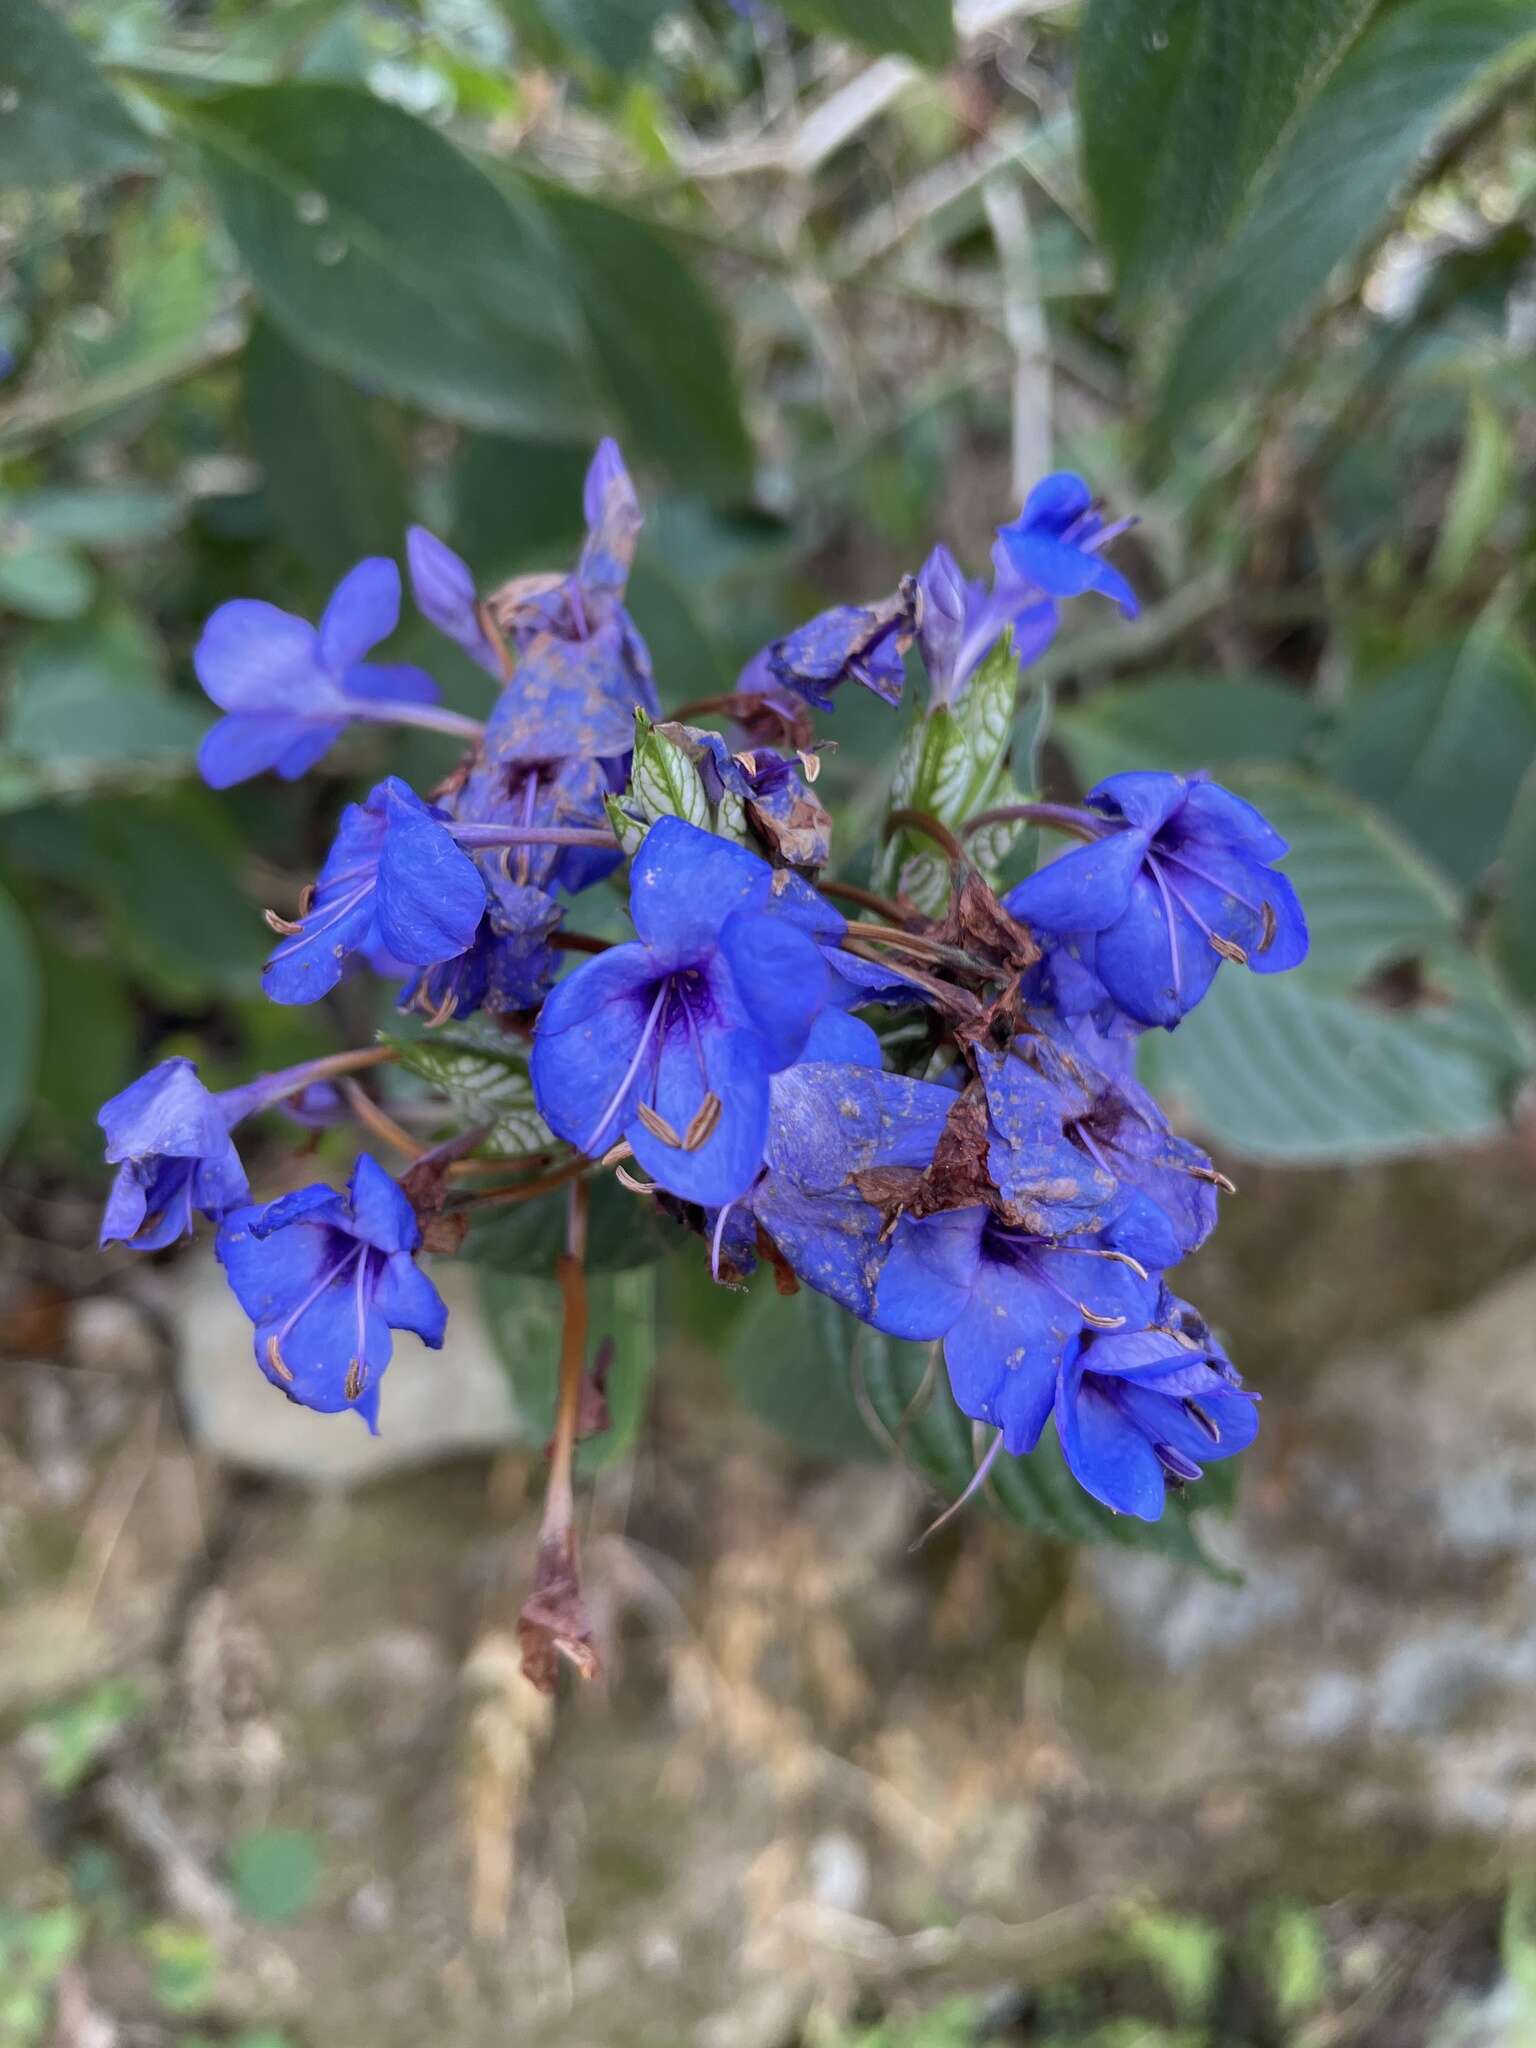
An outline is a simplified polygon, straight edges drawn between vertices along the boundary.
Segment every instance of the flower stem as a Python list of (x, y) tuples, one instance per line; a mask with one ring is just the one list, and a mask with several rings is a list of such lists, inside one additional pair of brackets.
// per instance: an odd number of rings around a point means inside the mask
[(543, 1176), (488, 1189), (467, 1192), (463, 1207), (477, 1209), (511, 1206), (540, 1197), (576, 1180), (591, 1168), (592, 1162), (584, 1157), (575, 1157)]
[(445, 707), (388, 700), (375, 700), (360, 706), (358, 715), (371, 722), (412, 726), (478, 741), (484, 738), (484, 723)]
[(379, 1105), (374, 1102), (356, 1080), (349, 1078), (341, 1082), (341, 1092), (354, 1119), (387, 1145), (415, 1163), (428, 1156), (429, 1149), (414, 1138)]
[(969, 865), (969, 856), (958, 838), (943, 822), (927, 812), (910, 808), (892, 810), (887, 816), (884, 836), (888, 839), (901, 829), (913, 831), (928, 838), (943, 849), (952, 861)]
[(549, 935), (546, 942), (553, 950), (596, 955), (611, 949), (616, 942), (577, 932), (555, 931)]
[(896, 901), (852, 883), (830, 881), (823, 878), (815, 885), (821, 894), (838, 898), (872, 911), (894, 923), (900, 923), (908, 914)]
[(1035, 823), (1090, 842), (1101, 836), (1088, 814), (1068, 806), (1043, 803), (1023, 803), (987, 809), (967, 821), (961, 830), (965, 837), (989, 825), (1018, 822)]
[(996, 979), (996, 971), (959, 948), (928, 936), (861, 922), (849, 922), (847, 936), (887, 946), (966, 971)]
[(452, 824), (448, 828), (461, 846), (475, 850), (507, 846), (543, 845), (587, 847), (618, 851), (618, 840), (607, 830), (577, 827)]

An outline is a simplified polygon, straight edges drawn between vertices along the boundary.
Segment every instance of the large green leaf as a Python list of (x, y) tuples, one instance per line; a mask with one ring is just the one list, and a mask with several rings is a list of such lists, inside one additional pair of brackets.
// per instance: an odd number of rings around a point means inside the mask
[(306, 558), (318, 583), (328, 585), (359, 558), (372, 554), (399, 555), (409, 514), (405, 480), (399, 464), (378, 430), (377, 405), (354, 384), (294, 349), (270, 322), (260, 321), (254, 329), (243, 358), (243, 393), (247, 428), (284, 535)]
[(1296, 1163), (1325, 1163), (1391, 1156), (1482, 1137), (1499, 1128), (1532, 1055), (1491, 975), (1459, 943), (1455, 893), (1370, 806), (1331, 785), (1279, 771), (1257, 771), (1232, 779), (1293, 844), (1285, 866), (1308, 914), (1314, 944), (1306, 965), (1285, 975), (1263, 978), (1226, 966), (1206, 1000), (1172, 1034), (1148, 1033), (1142, 1043), (1143, 1075), (1157, 1090), (1181, 1101), (1219, 1146), (1250, 1156)]
[(798, 1447), (812, 1454), (832, 1458), (875, 1458), (880, 1453), (860, 1412), (850, 1372), (850, 1347), (865, 1337), (882, 1342), (833, 1301), (806, 1288), (785, 1300), (768, 1284), (758, 1284), (733, 1321), (725, 1359), (730, 1384), (743, 1404)]
[(1191, 261), (1206, 256), (1233, 223), (1290, 126), (1319, 89), (1375, 5), (1373, 0), (1108, 0), (1090, 0), (1078, 38), (1078, 85), (1085, 166), (1101, 229), (1124, 297), (1184, 284)]
[(843, 36), (877, 52), (900, 52), (932, 67), (949, 63), (955, 46), (951, 0), (784, 0), (783, 12), (805, 29)]
[(1113, 773), (1137, 769), (1186, 771), (1225, 768), (1233, 764), (1294, 761), (1303, 755), (1321, 720), (1315, 705), (1300, 691), (1266, 679), (1169, 675), (1093, 691), (1084, 701), (1058, 711), (1051, 734), (1065, 749), (1084, 788)]
[(8, 0), (0, 24), (0, 185), (22, 190), (80, 182), (146, 167), (155, 160), (149, 143), (53, 8), (38, 0)]
[(401, 1066), (445, 1095), (463, 1123), (488, 1125), (488, 1136), (478, 1150), (487, 1156), (513, 1158), (560, 1148), (535, 1107), (526, 1042), (499, 1031), (490, 1019), (473, 1018), (461, 1025), (431, 1032), (414, 1039), (385, 1036), (396, 1049)]
[(23, 918), (8, 895), (0, 891), (0, 998), (6, 1025), (0, 1033), (0, 1154), (4, 1150), (27, 1109), (36, 1058), (42, 1001), (42, 987), (30, 935)]
[(1536, 765), (1526, 775), (1511, 812), (1502, 855), (1502, 893), (1496, 919), (1495, 934), (1500, 964), (1512, 988), (1527, 1003), (1536, 1007)]
[(1521, 778), (1536, 755), (1536, 672), (1527, 654), (1506, 632), (1485, 627), (1428, 649), (1398, 670), (1376, 679), (1347, 711), (1324, 756), (1333, 775), (1391, 816), (1407, 836), (1458, 882), (1469, 885), (1481, 876), (1498, 852)]
[(397, 108), (340, 85), (293, 83), (233, 92), (180, 109), (179, 122), (201, 147), (211, 190), (266, 309), (294, 345), (339, 372), (468, 424), (555, 439), (586, 427), (595, 406), (581, 321), (538, 204), (509, 180), (495, 185), (438, 133)]
[(1338, 267), (1363, 251), (1380, 231), (1394, 202), (1446, 124), (1512, 68), (1536, 55), (1536, 22), (1529, 0), (1400, 0), (1361, 37), (1289, 136), (1251, 214), (1224, 251), (1191, 304), (1167, 374), (1160, 415), (1165, 428), (1250, 373), (1265, 372), (1280, 360), (1296, 327), (1315, 307)]
[[(594, 1360), (601, 1342), (611, 1340), (614, 1352), (605, 1387), (611, 1427), (581, 1444), (577, 1456), (577, 1471), (593, 1471), (621, 1457), (631, 1447), (644, 1416), (656, 1360), (655, 1272), (642, 1269), (588, 1276), (589, 1360)], [(561, 1334), (562, 1306), (559, 1286), (551, 1279), (486, 1270), (481, 1276), (482, 1303), (507, 1379), (523, 1440), (534, 1448), (547, 1443), (553, 1431)]]
[(632, 457), (656, 465), (677, 480), (706, 489), (727, 491), (746, 482), (751, 460), (727, 341), (716, 309), (689, 266), (666, 237), (638, 216), (545, 181), (537, 189), (558, 241), (563, 274), (580, 301), (600, 373), (612, 395)]

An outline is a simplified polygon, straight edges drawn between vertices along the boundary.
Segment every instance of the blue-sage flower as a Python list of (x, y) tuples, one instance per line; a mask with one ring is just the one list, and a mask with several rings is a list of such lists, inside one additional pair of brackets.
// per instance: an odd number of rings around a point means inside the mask
[(872, 606), (840, 605), (823, 612), (788, 635), (771, 643), (746, 665), (738, 681), (737, 694), (756, 694), (766, 681), (786, 686), (819, 709), (833, 709), (833, 691), (846, 680), (856, 681), (891, 705), (899, 704), (905, 680), (905, 653), (915, 633), (919, 600), (915, 579), (907, 576), (892, 597)]
[(859, 1021), (825, 1010), (817, 1022), (806, 1058), (773, 1077), (764, 1173), (747, 1198), (751, 1211), (798, 1277), (864, 1320), (870, 1321), (890, 1236), (883, 1215), (858, 1189), (857, 1176), (883, 1169), (921, 1169), (930, 1164), (956, 1097), (940, 1085), (881, 1071), (877, 1042), (867, 1026), (845, 1036), (846, 1027)]
[(1055, 1390), (1053, 1406), (1058, 1438), (1068, 1466), (1085, 1490), (1112, 1510), (1153, 1522), (1161, 1517), (1169, 1485), (1180, 1486), (1201, 1478), (1204, 1464), (1235, 1455), (1252, 1443), (1258, 1427), (1257, 1397), (1248, 1392), (1199, 1317), (1165, 1291), (1155, 1325), (1139, 1331), (1087, 1333), (1068, 1353)]
[(1089, 792), (1086, 810), (1065, 814), (1090, 841), (1036, 871), (1004, 897), (1006, 909), (1033, 929), (1070, 938), (1082, 965), (1094, 975), (1116, 1005), (1139, 1024), (1172, 1027), (1204, 997), (1223, 958), (1265, 974), (1287, 970), (1303, 961), (1309, 944), (1305, 916), (1292, 884), (1271, 865), (1288, 851), (1287, 843), (1252, 805), (1204, 777), (1138, 771), (1109, 777)]
[(486, 912), (467, 951), (427, 968), (408, 982), (400, 997), (400, 1007), (421, 1011), (435, 1024), (466, 1017), (481, 1008), (492, 1014), (524, 1013), (536, 1009), (553, 985), (561, 958), (548, 941), (563, 919), (562, 909), (544, 889), (512, 881), (495, 871), (486, 879)]
[(101, 1222), (100, 1243), (122, 1241), (135, 1250), (159, 1250), (193, 1231), (195, 1211), (216, 1219), (246, 1200), (250, 1188), (229, 1130), (242, 1110), (206, 1089), (190, 1060), (175, 1057), (156, 1066), (102, 1106), (97, 1119), (105, 1135), (107, 1163), (119, 1166)]
[(317, 627), (261, 600), (236, 599), (219, 606), (208, 620), (192, 658), (204, 692), (227, 714), (205, 734), (199, 750), (199, 770), (210, 787), (225, 788), (267, 770), (293, 780), (313, 766), (354, 720), (408, 723), (478, 738), (480, 725), (439, 707), (437, 686), (425, 672), (411, 665), (370, 663), (364, 657), (399, 624), (400, 580), (397, 565), (386, 558), (368, 558), (349, 571), (333, 592)]
[(1009, 1228), (983, 1207), (899, 1220), (879, 1279), (871, 1321), (891, 1335), (916, 1339), (943, 1338), (951, 1389), (962, 1412), (1002, 1430), (1004, 1447), (1015, 1455), (1032, 1448), (1053, 1405), (1058, 1377), (1069, 1350), (1089, 1330), (1138, 1330), (1146, 1327), (1157, 1307), (1159, 1284), (1116, 1246), (1113, 1223), (1100, 1232), (1061, 1238), (1038, 1237)]
[(380, 1380), (392, 1357), (392, 1330), (411, 1330), (433, 1349), (442, 1347), (447, 1311), (434, 1286), (414, 1263), (422, 1238), (411, 1204), (391, 1177), (369, 1155), (357, 1160), (345, 1197), (324, 1184), (311, 1185), (265, 1206), (247, 1206), (226, 1217), (218, 1233), (216, 1251), (242, 1307), (253, 1320), (255, 1359), (266, 1377), (296, 1403), (327, 1414), (352, 1408), (376, 1434)]
[(1019, 580), (1054, 601), (1097, 591), (1113, 600), (1126, 617), (1136, 617), (1140, 604), (1124, 575), (1103, 560), (1100, 551), (1124, 526), (1107, 527), (1094, 511), (1092, 494), (1084, 480), (1069, 472), (1059, 472), (1042, 480), (1030, 493), (1017, 520), (998, 529), (998, 553)]
[(589, 468), (583, 495), (588, 533), (576, 571), (568, 577), (539, 576), (516, 579), (489, 599), (491, 621), (517, 651), (514, 673), (487, 725), (485, 748), (488, 759), (502, 763), (552, 761), (571, 756), (600, 760), (626, 756), (631, 746), (636, 706), (653, 718), (661, 717), (648, 650), (622, 601), (642, 521), (638, 500), (616, 444), (604, 439)]
[(777, 909), (774, 871), (748, 851), (669, 816), (652, 825), (632, 864), (630, 910), (639, 939), (585, 962), (556, 987), (545, 1003), (536, 1029), (531, 1069), (538, 1107), (552, 1129), (590, 1155), (599, 1155), (622, 1136), (653, 1181), (682, 1199), (716, 1207), (743, 1194), (759, 1171), (768, 1124), (769, 1076), (797, 1059), (827, 992), (828, 974), (814, 940)]
[(998, 551), (992, 590), (966, 577), (949, 549), (941, 543), (935, 547), (917, 578), (922, 600), (918, 638), (935, 705), (954, 705), (961, 700), (974, 673), (1007, 629), (1013, 632), (1012, 654), (1021, 667), (1037, 659), (1053, 639), (1058, 623), (1057, 607), (1031, 584), (1020, 581), (1007, 558)]
[(454, 842), (445, 813), (425, 804), (397, 777), (377, 785), (362, 805), (348, 805), (304, 916), (291, 925), (263, 971), (263, 989), (272, 1000), (286, 1005), (313, 1002), (337, 984), (350, 955), (379, 948), (404, 966), (431, 966), (464, 953), (474, 941), (486, 904), (485, 883), (473, 860)]
[(1165, 1269), (1199, 1248), (1216, 1224), (1218, 1186), (1227, 1185), (1201, 1149), (1175, 1135), (1154, 1100), (1126, 1070), (1111, 1074), (1091, 1063), (1072, 1034), (1052, 1025), (1044, 1032), (1018, 1038), (1006, 1054), (977, 1049), (992, 1128), (988, 1169), (1005, 1202), (1017, 1205), (1032, 1229), (1047, 1233), (1096, 1228), (1114, 1220), (1116, 1247), (1152, 1269)]

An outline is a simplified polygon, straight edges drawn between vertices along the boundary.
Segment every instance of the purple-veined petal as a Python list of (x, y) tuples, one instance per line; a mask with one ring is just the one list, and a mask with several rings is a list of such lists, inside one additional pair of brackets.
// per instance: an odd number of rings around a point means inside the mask
[(769, 1074), (763, 1048), (753, 1033), (703, 1021), (695, 1034), (676, 1024), (663, 1034), (653, 1090), (644, 1090), (645, 1098), (677, 1135), (685, 1138), (711, 1091), (721, 1105), (712, 1133), (692, 1149), (663, 1140), (636, 1115), (623, 1131), (642, 1169), (659, 1184), (684, 1199), (715, 1207), (745, 1195), (761, 1169), (769, 1114)]
[(1173, 905), (1173, 916), (1152, 874), (1144, 871), (1135, 877), (1128, 908), (1116, 923), (1098, 933), (1095, 949), (1095, 970), (1115, 1003), (1140, 1023), (1171, 1028), (1201, 1000), (1209, 988), (1220, 963), (1220, 956), (1190, 917)]

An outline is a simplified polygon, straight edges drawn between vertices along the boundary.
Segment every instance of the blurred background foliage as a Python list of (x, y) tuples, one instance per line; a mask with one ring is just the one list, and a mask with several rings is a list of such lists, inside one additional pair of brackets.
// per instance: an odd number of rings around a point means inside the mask
[[(389, 766), (427, 787), (453, 761), (447, 741), (359, 737), (299, 788), (265, 780), (215, 800), (191, 771), (207, 712), (188, 662), (203, 617), (224, 598), (256, 594), (313, 616), (339, 572), (422, 518), (492, 580), (564, 560), (578, 536), (581, 470), (600, 431), (619, 435), (651, 507), (632, 597), (668, 706), (726, 689), (756, 646), (830, 600), (873, 598), (944, 536), (979, 571), (993, 528), (1048, 466), (1073, 466), (1138, 527), (1120, 547), (1146, 608), (1132, 627), (1085, 605), (1031, 676), (1015, 730), (1014, 777), (1066, 795), (1117, 767), (1208, 767), (1258, 798), (1287, 834), (1315, 936), (1309, 964), (1274, 985), (1231, 975), (1177, 1034), (1146, 1047), (1154, 1082), (1223, 1152), (1299, 1164), (1367, 1160), (1483, 1137), (1506, 1122), (1530, 1071), (1536, 980), (1536, 668), (1531, 660), (1536, 9), (1526, 0), (960, 0), (795, 0), (781, 8), (711, 0), (4, 0), (0, 56), (0, 1134), (13, 1190), (81, 1183), (96, 1160), (95, 1107), (156, 1057), (191, 1051), (217, 1083), (388, 1023), (387, 998), (347, 986), (332, 1017), (259, 1001), (263, 903), (287, 906), (319, 857), (341, 799)], [(866, 873), (903, 724), (872, 702), (839, 708), (829, 769), (844, 874)], [(826, 1334), (805, 1330), (816, 1388), (741, 1370), (745, 1392), (793, 1433), (863, 1442), (861, 1418), (826, 1414)], [(489, 1255), (492, 1320), (535, 1315), (544, 1244), (508, 1234)], [(467, 711), (483, 705), (484, 679), (413, 620), (396, 640)], [(899, 1417), (921, 1369), (892, 1346), (859, 1367), (868, 1408)], [(673, 1278), (677, 1314), (717, 1339), (744, 1310)], [(1032, 1460), (1027, 1520), (1088, 1511)], [(941, 1416), (921, 1460), (941, 1476), (970, 1469)], [(612, 1265), (649, 1257), (622, 1198)]]

